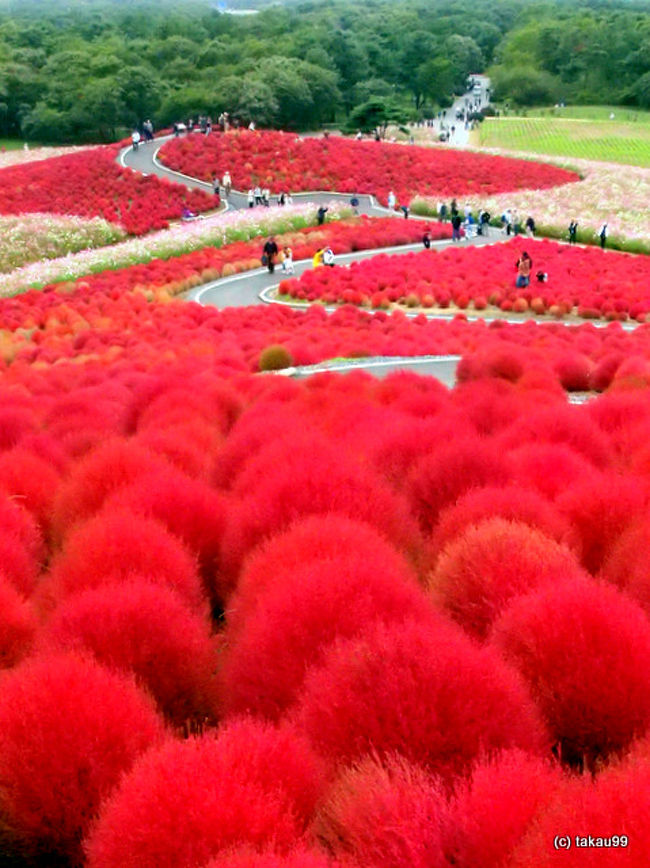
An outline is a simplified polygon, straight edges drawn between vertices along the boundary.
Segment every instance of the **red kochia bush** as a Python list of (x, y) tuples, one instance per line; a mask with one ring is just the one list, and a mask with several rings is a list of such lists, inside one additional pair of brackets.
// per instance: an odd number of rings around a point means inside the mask
[(580, 406), (554, 404), (552, 407), (545, 407), (535, 412), (530, 412), (519, 418), (502, 434), (500, 441), (508, 449), (515, 448), (523, 443), (566, 444), (599, 468), (605, 468), (609, 462), (611, 449), (607, 438)]
[(69, 534), (64, 549), (53, 562), (51, 571), (43, 590), (45, 597), (58, 601), (71, 594), (103, 585), (137, 577), (175, 589), (193, 609), (203, 610), (205, 601), (194, 560), (179, 540), (167, 531), (162, 524), (135, 512), (107, 509)]
[(414, 465), (410, 473), (407, 491), (413, 507), (423, 529), (430, 532), (438, 521), (440, 511), (471, 489), (491, 485), (502, 485), (509, 481), (509, 466), (501, 452), (481, 438), (466, 436), (424, 457)]
[[(221, 855), (210, 861), (206, 868), (337, 868), (338, 863), (333, 863), (322, 853), (313, 849), (298, 848), (285, 855), (269, 850), (261, 852), (245, 847), (230, 851)], [(345, 868), (341, 864), (340, 868)]]
[(216, 651), (207, 620), (189, 610), (175, 592), (148, 582), (128, 582), (117, 585), (107, 585), (75, 595), (61, 603), (46, 626), (40, 640), (44, 649), (74, 650), (93, 654), (99, 662), (109, 667), (134, 673), (139, 681), (153, 696), (166, 716), (179, 727), (188, 721), (199, 722), (216, 719), (216, 691), (214, 681)]
[(352, 519), (337, 513), (326, 513), (297, 520), (286, 531), (276, 534), (254, 551), (246, 561), (235, 593), (230, 601), (227, 612), (228, 634), (234, 640), (257, 610), (258, 601), (268, 595), (281, 592), (287, 579), (321, 561), (329, 562), (350, 553), (380, 564), (385, 573), (404, 577), (410, 572), (403, 556), (374, 528), (365, 522)]
[(534, 489), (552, 501), (563, 491), (570, 488), (575, 484), (594, 475), (593, 465), (585, 458), (569, 447), (561, 444), (548, 445), (537, 443), (524, 445), (511, 452), (509, 456), (512, 463), (513, 479), (514, 484)]
[(68, 858), (73, 865), (80, 864), (80, 841), (99, 805), (138, 755), (163, 737), (163, 727), (150, 700), (127, 679), (109, 672), (94, 662), (69, 655), (55, 655), (25, 662), (4, 678), (0, 695), (0, 805), (9, 835), (19, 843), (21, 851), (41, 855), (45, 860), (41, 864), (52, 864), (58, 858)]
[[(237, 629), (237, 624), (221, 670), (224, 709), (227, 713), (250, 712), (277, 719), (294, 700), (301, 687), (306, 672), (335, 638), (352, 636), (363, 630), (369, 620), (380, 618), (387, 622), (417, 616), (428, 609), (426, 599), (406, 563), (395, 564), (396, 554), (385, 563), (381, 556), (387, 545), (379, 538), (379, 551), (374, 553), (370, 548), (342, 550), (323, 559), (317, 559), (310, 553), (291, 569), (281, 568), (281, 583), (275, 575), (264, 589), (256, 594), (256, 609), (244, 620), (243, 629)], [(229, 604), (237, 608), (237, 592)], [(224, 637), (227, 645), (230, 638), (228, 628)]]
[[(650, 764), (647, 757), (632, 755), (625, 762), (605, 769), (595, 780), (585, 777), (565, 782), (547, 809), (542, 809), (520, 845), (514, 849), (507, 863), (508, 868), (551, 868), (559, 863), (570, 868), (601, 868), (605, 865), (616, 865), (625, 868), (646, 868), (650, 849)], [(609, 839), (608, 845), (576, 847), (575, 835), (586, 839), (588, 835)], [(557, 834), (571, 835), (571, 849), (562, 851), (560, 859), (552, 844)], [(615, 836), (627, 835), (627, 844), (616, 845)]]
[(160, 868), (192, 868), (205, 864), (222, 850), (248, 843), (257, 847), (270, 843), (280, 852), (287, 851), (303, 833), (325, 784), (322, 767), (304, 738), (290, 728), (277, 729), (269, 725), (242, 719), (231, 723), (213, 735), (181, 742), (172, 741), (142, 758), (103, 807), (99, 820), (87, 843), (88, 868), (140, 868), (145, 865)]
[(586, 579), (562, 582), (514, 600), (494, 625), (491, 640), (504, 658), (519, 670), (530, 686), (531, 692), (543, 714), (558, 745), (561, 758), (568, 763), (584, 763), (591, 767), (599, 759), (624, 748), (634, 738), (644, 733), (650, 723), (650, 671), (647, 665), (650, 653), (650, 622), (638, 605), (609, 586)]
[(256, 465), (248, 467), (245, 472), (250, 474), (254, 489), (231, 508), (222, 548), (223, 583), (222, 592), (225, 597), (229, 595), (244, 557), (267, 536), (282, 530), (299, 517), (328, 512), (336, 512), (371, 523), (403, 550), (415, 555), (418, 548), (418, 533), (405, 500), (391, 490), (378, 478), (351, 458), (342, 455), (328, 442), (302, 444), (288, 454), (285, 448), (277, 453), (271, 446), (258, 456)]
[(15, 589), (13, 585), (0, 574), (0, 669), (12, 667), (29, 652), (38, 626), (36, 616), (31, 606)]
[(577, 531), (581, 561), (586, 569), (595, 574), (601, 567), (614, 545), (628, 526), (644, 511), (647, 501), (647, 491), (635, 478), (623, 477), (613, 472), (596, 476), (592, 475), (574, 483), (557, 498), (557, 506)]
[(563, 779), (560, 770), (546, 761), (517, 750), (508, 750), (488, 760), (479, 760), (474, 767), (470, 779), (459, 783), (449, 809), (449, 821), (445, 826), (444, 847), (450, 864), (463, 868), (501, 868), (506, 862), (508, 855), (524, 835), (536, 815), (553, 797), (562, 784)]
[(20, 502), (34, 517), (43, 529), (49, 529), (53, 501), (60, 482), (59, 474), (46, 459), (42, 458), (34, 451), (19, 444), (18, 446), (0, 454), (0, 489), (11, 497), (17, 497)]
[(442, 511), (432, 539), (432, 549), (437, 553), (447, 544), (460, 535), (472, 524), (476, 524), (484, 520), (497, 517), (511, 521), (522, 522), (561, 543), (570, 542), (572, 534), (568, 523), (551, 504), (535, 491), (524, 488), (520, 485), (508, 485), (503, 487), (493, 486), (471, 490), (454, 504)]
[(535, 709), (518, 677), (492, 651), (478, 648), (454, 626), (432, 617), (429, 623), (409, 621), (395, 624), (372, 623), (361, 637), (335, 642), (324, 656), (322, 664), (308, 672), (296, 719), (321, 753), (332, 761), (350, 762), (375, 749), (382, 755), (396, 750), (410, 760), (444, 775), (461, 772), (480, 751), (515, 746), (536, 751), (546, 746), (546, 736)]
[(168, 466), (152, 452), (133, 440), (113, 439), (102, 444), (77, 463), (58, 490), (54, 508), (53, 529), (58, 539), (62, 539), (75, 523), (81, 522), (91, 517), (100, 509), (107, 498), (120, 488), (134, 482), (139, 476), (156, 474)]
[(218, 568), (219, 549), (226, 522), (226, 503), (224, 497), (202, 481), (189, 478), (173, 468), (164, 468), (155, 474), (140, 476), (133, 484), (120, 489), (109, 499), (107, 506), (125, 508), (131, 512), (161, 521), (169, 531), (182, 540), (192, 554), (198, 557), (206, 588), (212, 592), (215, 572)]
[(446, 819), (447, 801), (441, 784), (420, 768), (397, 754), (386, 757), (383, 762), (370, 757), (343, 771), (327, 795), (315, 818), (314, 832), (335, 855), (351, 856), (357, 864), (374, 868), (448, 868), (442, 845), (442, 829)]
[(643, 516), (633, 520), (632, 525), (614, 542), (602, 567), (601, 577), (615, 584), (636, 600), (641, 605), (648, 615), (650, 615), (650, 571), (648, 567), (648, 545), (650, 537), (650, 519)]
[(447, 611), (459, 624), (476, 638), (483, 639), (494, 619), (507, 604), (511, 598), (541, 586), (573, 577), (585, 576), (574, 554), (567, 548), (527, 524), (495, 518), (469, 526), (465, 532), (454, 539), (440, 554), (428, 583), (433, 599)]
[(212, 473), (217, 452), (221, 446), (222, 435), (202, 418), (186, 417), (184, 421), (161, 427), (152, 426), (137, 434), (137, 442), (154, 452), (186, 475), (199, 480), (208, 480)]

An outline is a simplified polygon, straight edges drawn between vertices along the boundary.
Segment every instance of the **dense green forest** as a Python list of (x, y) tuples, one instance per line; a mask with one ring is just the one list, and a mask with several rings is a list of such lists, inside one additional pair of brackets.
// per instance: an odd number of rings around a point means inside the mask
[(470, 4), (449, 0), (310, 0), (267, 6), (258, 1), (259, 15), (229, 15), (208, 0), (112, 0), (3, 0), (0, 4), (0, 135), (50, 142), (108, 140), (150, 116), (157, 127), (204, 112), (215, 117), (223, 110), (247, 123), (251, 118), (260, 126), (311, 128), (327, 123), (353, 124), (370, 109), (405, 119), (428, 114), (462, 90), (469, 73), (487, 71), (492, 75), (498, 99), (521, 105), (565, 101), (627, 104), (650, 107), (650, 4), (624, 0), (616, 2), (553, 0), (475, 0)]

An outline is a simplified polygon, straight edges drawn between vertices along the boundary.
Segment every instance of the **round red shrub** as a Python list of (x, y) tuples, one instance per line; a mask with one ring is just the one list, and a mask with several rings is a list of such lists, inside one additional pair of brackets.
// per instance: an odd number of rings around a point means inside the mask
[[(245, 608), (248, 590), (248, 617), (236, 618), (233, 633), (227, 628), (224, 638), (227, 648), (220, 673), (225, 713), (250, 712), (277, 720), (293, 702), (309, 667), (318, 661), (326, 648), (335, 638), (352, 636), (363, 630), (369, 619), (381, 618), (388, 622), (428, 612), (427, 601), (407, 565), (390, 551), (387, 563), (381, 558), (388, 545), (380, 538), (377, 552), (368, 547), (346, 549), (318, 559), (312, 551), (291, 569), (281, 565), (280, 576), (274, 573), (263, 589), (254, 588), (255, 609), (251, 611), (250, 584), (242, 592)], [(298, 527), (299, 532), (286, 534), (294, 539), (305, 536), (304, 528)], [(237, 612), (238, 592), (231, 597), (230, 605)]]
[(638, 605), (609, 586), (587, 579), (571, 579), (515, 599), (494, 624), (491, 641), (507, 661), (522, 674), (554, 737), (559, 755), (564, 762), (592, 767), (595, 762), (625, 748), (632, 739), (644, 733), (650, 723), (650, 673), (646, 662), (650, 653), (650, 622)]
[(429, 582), (429, 587), (433, 600), (444, 609), (466, 630), (478, 639), (484, 639), (493, 621), (512, 598), (541, 586), (574, 577), (584, 577), (583, 572), (575, 556), (569, 549), (525, 523), (493, 518), (468, 527), (465, 532), (458, 536), (440, 553)]
[(138, 433), (137, 442), (164, 459), (184, 474), (195, 479), (209, 480), (213, 471), (215, 457), (222, 441), (222, 435), (212, 426), (199, 417), (162, 428), (152, 427)]
[(69, 650), (92, 653), (98, 661), (108, 667), (135, 674), (140, 684), (150, 692), (167, 718), (176, 726), (197, 724), (216, 720), (217, 696), (214, 675), (216, 667), (216, 650), (207, 619), (188, 610), (183, 601), (175, 592), (148, 582), (127, 582), (117, 585), (107, 585), (72, 596), (61, 603), (40, 636), (40, 646), (49, 653), (53, 650)]
[(606, 580), (615, 584), (640, 604), (650, 616), (650, 575), (647, 558), (650, 521), (645, 516), (634, 521), (614, 542), (603, 564), (600, 575)]
[(266, 594), (282, 590), (287, 579), (302, 569), (309, 569), (312, 564), (323, 561), (330, 562), (345, 553), (353, 553), (381, 564), (384, 570), (395, 575), (406, 575), (409, 571), (407, 560), (386, 539), (382, 534), (366, 522), (354, 520), (338, 513), (326, 513), (297, 520), (284, 531), (271, 537), (257, 548), (245, 561), (236, 593), (231, 598), (227, 612), (228, 633), (234, 639), (257, 609), (259, 599)]
[[(644, 757), (630, 756), (629, 760), (605, 769), (595, 780), (587, 777), (566, 780), (549, 806), (541, 810), (520, 845), (515, 848), (507, 862), (508, 868), (550, 868), (560, 862), (570, 868), (600, 868), (604, 865), (615, 864), (624, 868), (644, 868), (650, 848), (650, 762)], [(571, 836), (571, 848), (561, 852), (560, 859), (553, 845), (558, 834)], [(593, 838), (609, 839), (607, 843), (588, 847), (588, 835)], [(582, 846), (577, 846), (576, 837), (584, 839)], [(626, 844), (621, 843), (621, 836), (626, 836)]]
[(531, 444), (522, 446), (508, 454), (512, 464), (513, 483), (533, 489), (553, 501), (562, 492), (581, 480), (594, 475), (593, 465), (569, 447), (560, 445)]
[(133, 482), (141, 475), (153, 475), (167, 467), (166, 463), (134, 440), (113, 439), (100, 445), (83, 459), (77, 462), (58, 490), (54, 507), (53, 528), (56, 538), (61, 540), (73, 525), (91, 517), (101, 508), (105, 500), (118, 489)]
[(470, 778), (459, 782), (448, 812), (448, 822), (445, 826), (443, 840), (448, 863), (463, 868), (503, 868), (510, 853), (523, 837), (537, 814), (552, 800), (564, 781), (558, 767), (518, 750), (509, 750), (487, 760), (479, 760), (473, 768)]
[(623, 477), (612, 471), (590, 476), (573, 482), (572, 486), (558, 496), (556, 503), (558, 508), (566, 517), (577, 532), (581, 562), (589, 572), (596, 574), (625, 530), (645, 510), (648, 494), (644, 486), (635, 478)]
[(0, 669), (12, 667), (18, 663), (30, 650), (38, 627), (36, 616), (31, 606), (16, 590), (13, 585), (0, 574)]
[(55, 655), (25, 662), (3, 678), (0, 694), (0, 774), (3, 821), (10, 837), (18, 843), (21, 851), (44, 859), (43, 865), (64, 857), (73, 865), (80, 864), (80, 842), (100, 804), (139, 754), (162, 739), (164, 729), (151, 701), (126, 678), (109, 672), (96, 663), (70, 655)]
[(508, 449), (516, 448), (522, 444), (562, 444), (568, 446), (599, 468), (605, 468), (609, 463), (611, 449), (606, 435), (602, 432), (585, 412), (583, 407), (566, 404), (562, 406), (555, 404), (536, 411), (529, 412), (521, 416), (505, 431), (500, 439), (503, 446)]
[(26, 436), (38, 428), (38, 421), (34, 412), (28, 408), (8, 405), (0, 408), (0, 451), (11, 449), (17, 445)]
[(397, 754), (380, 761), (369, 756), (342, 772), (326, 796), (315, 818), (314, 832), (336, 856), (351, 856), (358, 865), (388, 868), (448, 868), (442, 844), (442, 829), (446, 819), (447, 801), (441, 784), (421, 768)]
[(260, 462), (260, 477), (250, 494), (232, 505), (221, 551), (222, 574), (219, 578), (223, 597), (228, 597), (235, 583), (244, 557), (265, 538), (284, 529), (297, 518), (320, 513), (337, 512), (352, 518), (367, 521), (403, 550), (415, 556), (419, 553), (419, 536), (405, 500), (359, 463), (341, 454), (330, 444), (319, 445), (317, 449), (276, 453), (273, 449), (267, 450), (264, 462)]
[(501, 487), (491, 486), (472, 490), (441, 512), (432, 539), (432, 549), (437, 553), (448, 543), (464, 532), (468, 526), (490, 518), (499, 517), (503, 519), (524, 523), (561, 543), (569, 543), (572, 539), (572, 532), (569, 524), (550, 503), (534, 490), (524, 488), (519, 485), (509, 485)]
[(172, 741), (143, 757), (109, 800), (104, 803), (100, 816), (86, 847), (88, 868), (141, 868), (144, 864), (163, 868), (191, 868), (205, 864), (220, 852), (241, 844), (260, 846), (273, 844), (277, 851), (287, 852), (305, 831), (308, 820), (324, 787), (323, 769), (305, 739), (289, 728), (277, 729), (269, 725), (242, 719), (231, 723), (217, 733), (182, 741)]
[(11, 498), (16, 498), (22, 506), (30, 512), (42, 528), (46, 530), (50, 527), (54, 499), (60, 483), (60, 476), (48, 461), (30, 449), (20, 445), (0, 454), (0, 488)]
[(22, 595), (30, 595), (36, 586), (39, 566), (29, 554), (25, 546), (18, 537), (0, 530), (0, 562), (2, 573)]
[(491, 650), (478, 648), (454, 626), (432, 616), (429, 623), (409, 621), (387, 625), (376, 621), (359, 637), (335, 642), (323, 656), (323, 661), (307, 674), (301, 700), (294, 717), (321, 753), (331, 761), (351, 762), (375, 750), (382, 756), (393, 750), (439, 774), (460, 773), (480, 751), (516, 746), (538, 752), (546, 743), (546, 735), (521, 680)]
[[(279, 441), (292, 442), (296, 431), (301, 432), (302, 436), (317, 435), (317, 431), (292, 402), (296, 395), (293, 390), (298, 385), (282, 377), (282, 385), (290, 385), (291, 391), (288, 396), (274, 398), (267, 396), (246, 410), (235, 423), (228, 437), (216, 456), (213, 480), (218, 487), (226, 489), (233, 487), (240, 473), (250, 459), (270, 443)], [(287, 452), (291, 451), (287, 444)]]
[(174, 589), (193, 609), (204, 610), (205, 600), (194, 560), (180, 541), (166, 530), (160, 522), (144, 517), (136, 512), (108, 508), (68, 534), (64, 549), (54, 560), (48, 578), (41, 588), (45, 597), (58, 601), (69, 595), (110, 583), (140, 578)]
[(214, 575), (218, 568), (218, 556), (226, 521), (226, 502), (224, 497), (201, 480), (191, 479), (173, 468), (166, 468), (155, 474), (139, 477), (134, 483), (118, 490), (107, 503), (107, 507), (122, 509), (162, 522), (166, 528), (183, 542), (194, 556), (198, 558), (206, 589), (212, 593)]
[(507, 461), (503, 454), (481, 438), (467, 436), (422, 458), (412, 467), (407, 486), (407, 493), (422, 529), (430, 533), (438, 521), (440, 511), (454, 502), (469, 490), (490, 485), (503, 485), (509, 481), (510, 471)]

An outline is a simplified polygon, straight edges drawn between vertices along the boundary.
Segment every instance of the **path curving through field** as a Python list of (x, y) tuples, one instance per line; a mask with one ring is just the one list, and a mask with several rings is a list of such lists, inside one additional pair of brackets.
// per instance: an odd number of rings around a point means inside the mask
[[(281, 304), (304, 310), (303, 304), (280, 301), (273, 298), (272, 291), (282, 277), (280, 270), (272, 277), (264, 267), (249, 272), (219, 279), (195, 288), (187, 296), (189, 300), (219, 308), (247, 306), (262, 304)], [(301, 377), (324, 371), (364, 370), (380, 378), (396, 370), (412, 370), (421, 374), (434, 376), (447, 386), (452, 388), (456, 381), (456, 370), (460, 356), (417, 356), (397, 359), (390, 357), (373, 359), (327, 362), (305, 368), (296, 368), (286, 372), (291, 375)], [(208, 183), (168, 168), (158, 158), (159, 149), (173, 136), (165, 136), (148, 143), (141, 143), (137, 151), (130, 146), (123, 149), (118, 158), (121, 165), (146, 175), (153, 174), (191, 188), (212, 192), (212, 186)], [(398, 247), (358, 251), (337, 256), (336, 261), (340, 266), (385, 253), (400, 255), (421, 249), (420, 245), (411, 244)], [(391, 216), (397, 219), (403, 219), (402, 215), (379, 205), (371, 194), (358, 194), (358, 212), (370, 216)], [(318, 191), (294, 194), (294, 199), (313, 203), (315, 207), (337, 199), (349, 205), (351, 194)], [(467, 243), (477, 247), (509, 240), (505, 232), (492, 228), (490, 238), (478, 236)], [(246, 194), (233, 190), (225, 203), (227, 209), (243, 210), (248, 207)], [(309, 260), (294, 262), (296, 277), (311, 268), (313, 263)], [(424, 313), (428, 318), (451, 319), (454, 314)], [(440, 249), (453, 245), (451, 240), (433, 242), (432, 247)], [(524, 315), (505, 321), (517, 323), (529, 318)], [(430, 218), (419, 218), (415, 215), (410, 219), (419, 219), (430, 222)], [(496, 318), (480, 316), (488, 321)]]

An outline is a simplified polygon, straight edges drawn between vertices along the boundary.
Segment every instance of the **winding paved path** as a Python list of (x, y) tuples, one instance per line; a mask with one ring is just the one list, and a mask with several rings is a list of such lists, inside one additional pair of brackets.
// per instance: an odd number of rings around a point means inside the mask
[[(303, 305), (275, 301), (269, 296), (283, 275), (279, 269), (272, 277), (265, 268), (260, 269), (210, 282), (191, 291), (187, 297), (201, 304), (214, 306), (220, 309), (268, 303), (286, 304), (297, 309), (305, 309)], [(459, 356), (428, 356), (398, 359), (390, 358), (356, 361), (348, 363), (330, 363), (291, 370), (292, 374), (299, 377), (307, 376), (322, 370), (339, 371), (363, 369), (380, 378), (393, 371), (407, 369), (434, 376), (450, 387), (455, 383)], [(140, 145), (136, 152), (130, 146), (122, 150), (118, 158), (121, 165), (146, 175), (153, 174), (181, 183), (190, 188), (212, 192), (211, 184), (167, 168), (158, 160), (158, 151), (171, 135)], [(336, 256), (338, 265), (344, 265), (383, 253), (402, 254), (422, 249), (421, 244), (361, 251)], [(336, 200), (349, 204), (350, 194), (323, 192), (294, 193), (293, 199), (313, 202), (315, 206)], [(359, 194), (359, 212), (374, 216), (392, 216), (396, 219), (403, 219), (400, 215), (380, 206), (370, 194)], [(479, 236), (468, 242), (473, 246), (481, 246), (507, 240), (505, 232), (492, 228), (489, 238)], [(233, 190), (227, 201), (228, 209), (244, 209), (248, 208), (245, 194)], [(312, 267), (311, 259), (295, 262), (295, 277)], [(435, 241), (432, 246), (439, 249), (452, 245), (452, 241)], [(426, 314), (429, 318), (450, 319), (454, 315)], [(521, 318), (506, 321), (520, 322)], [(460, 98), (458, 104), (464, 103), (464, 98)]]

